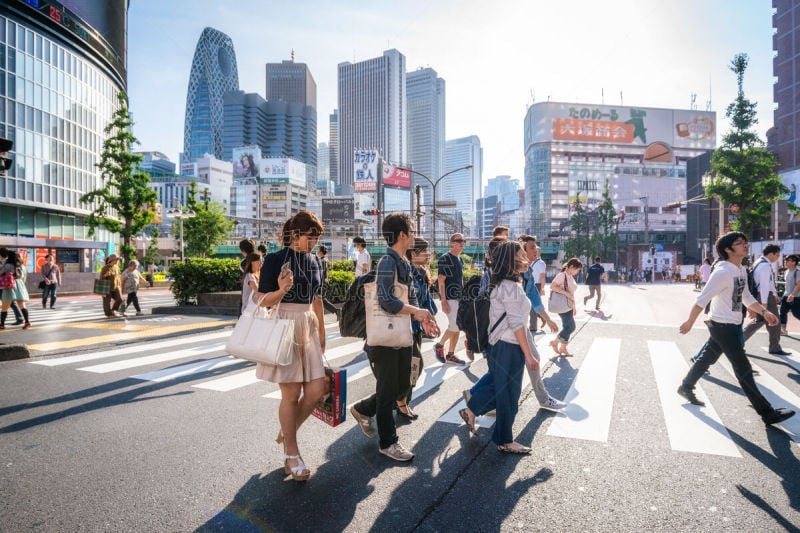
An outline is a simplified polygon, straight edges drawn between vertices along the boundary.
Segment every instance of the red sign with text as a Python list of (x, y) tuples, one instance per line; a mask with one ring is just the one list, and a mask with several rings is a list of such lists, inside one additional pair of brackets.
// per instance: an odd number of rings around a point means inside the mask
[(406, 188), (410, 188), (411, 184), (411, 173), (408, 169), (396, 166), (384, 162), (383, 169), (383, 185), (396, 186)]

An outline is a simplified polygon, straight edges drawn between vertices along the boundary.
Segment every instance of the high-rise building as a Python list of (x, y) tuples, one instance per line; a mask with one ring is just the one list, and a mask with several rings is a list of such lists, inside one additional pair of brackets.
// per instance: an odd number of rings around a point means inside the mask
[(231, 160), (233, 149), (248, 145), (257, 145), (261, 149), (262, 157), (292, 158), (305, 164), (312, 182), (308, 184), (309, 188), (315, 188), (316, 182), (317, 149), (316, 140), (316, 112), (313, 107), (297, 103), (290, 103), (283, 101), (266, 101), (259, 94), (240, 91), (229, 91), (224, 96), (224, 121), (222, 145), (223, 160)]
[(8, 156), (14, 163), (0, 178), (0, 245), (40, 257), (40, 250), (52, 251), (65, 272), (64, 285), (65, 290), (91, 290), (91, 273), (108, 253), (117, 253), (118, 236), (99, 227), (90, 236), (87, 218), (97, 205), (80, 202), (82, 195), (103, 186), (97, 167), (106, 135), (104, 129), (119, 106), (118, 95), (126, 90), (128, 0), (39, 2), (7, 0), (0, 4), (0, 136), (14, 142)]
[(354, 179), (354, 168), (353, 163), (354, 149), (362, 148), (377, 149), (384, 160), (399, 163), (406, 162), (406, 81), (405, 56), (393, 48), (384, 52), (382, 56), (356, 63), (345, 62), (338, 65), (339, 161), (339, 184), (352, 184)]
[(330, 171), (329, 148), (328, 143), (322, 142), (318, 144), (318, 152), (317, 171), (316, 178), (319, 182), (321, 180), (330, 181)]
[(796, 191), (800, 186), (800, 71), (797, 66), (800, 61), (800, 4), (791, 0), (773, 0), (773, 47), (775, 54), (773, 59), (774, 93), (774, 127), (767, 132), (768, 146), (777, 156), (779, 164), (779, 173), (784, 183), (794, 194), (789, 197), (790, 202), (800, 205), (796, 199)]
[[(445, 163), (444, 172), (447, 173), (470, 165), (473, 167), (454, 172), (446, 177), (437, 192), (437, 203), (441, 201), (456, 201), (455, 212), (462, 217), (465, 232), (471, 233), (476, 222), (475, 217), (475, 210), (476, 200), (481, 197), (483, 161), (483, 151), (478, 136), (473, 135), (462, 138), (447, 140), (445, 146)], [(441, 231), (441, 227), (437, 229), (437, 234)]]
[(329, 118), (329, 164), (330, 180), (336, 184), (339, 184), (339, 147), (338, 134), (339, 130), (338, 125), (338, 110), (334, 109)]
[(143, 171), (151, 175), (164, 174), (175, 174), (176, 170), (176, 164), (171, 161), (165, 154), (157, 151), (148, 151), (144, 152), (135, 152), (136, 154), (141, 155), (143, 159), (139, 167)]
[(203, 31), (196, 47), (190, 74), (187, 93), (184, 130), (184, 139), (183, 162), (193, 162), (207, 153), (218, 159), (223, 159), (223, 99), (225, 92), (239, 90), (237, 63), (233, 43), (230, 37), (220, 31), (207, 27)]
[(530, 231), (541, 240), (562, 238), (568, 229), (573, 207), (579, 202), (592, 213), (603, 199), (607, 182), (614, 209), (626, 213), (619, 227), (620, 247), (628, 245), (624, 263), (630, 268), (643, 268), (641, 251), (650, 246), (672, 247), (675, 253), (673, 259), (680, 262), (686, 233), (686, 211), (669, 205), (686, 200), (686, 161), (714, 149), (716, 140), (716, 113), (706, 111), (548, 102), (541, 102), (529, 106), (524, 124), (525, 168), (525, 199), (531, 218)]
[[(408, 149), (407, 161), (413, 170), (422, 173), (434, 182), (444, 173), (445, 135), (445, 81), (437, 76), (436, 71), (430, 68), (421, 68), (415, 71), (407, 73), (406, 81), (407, 99)], [(420, 186), (423, 192), (423, 203), (429, 206), (432, 202), (432, 189), (430, 183), (420, 176), (412, 174), (412, 184)]]
[(317, 103), (316, 84), (312, 75), (306, 64), (302, 63), (296, 63), (292, 60), (285, 60), (280, 63), (266, 63), (266, 101), (283, 101), (289, 103), (299, 103), (305, 106), (310, 106), (316, 110)]

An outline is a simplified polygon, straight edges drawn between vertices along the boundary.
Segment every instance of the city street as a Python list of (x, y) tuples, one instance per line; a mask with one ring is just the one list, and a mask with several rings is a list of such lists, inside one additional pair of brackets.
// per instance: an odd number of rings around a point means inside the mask
[[(227, 356), (223, 348), (232, 323), (219, 317), (144, 316), (116, 322), (130, 330), (101, 332), (99, 317), (78, 318), (78, 303), (63, 302), (77, 309), (44, 326), (47, 311), (37, 310), (29, 332), (3, 332), (2, 343), (41, 330), (32, 359), (0, 363), (0, 530), (9, 531), (800, 531), (800, 415), (768, 429), (749, 405), (724, 357), (700, 383), (697, 391), (707, 407), (690, 406), (674, 392), (707, 334), (701, 318), (688, 336), (677, 333), (697, 294), (689, 284), (607, 285), (601, 311), (580, 309), (570, 358), (555, 358), (548, 344), (554, 334), (537, 334), (545, 384), (552, 395), (570, 403), (562, 414), (540, 410), (526, 378), (514, 431), (518, 441), (533, 448), (531, 456), (503, 455), (490, 441), (494, 418), (481, 416), (477, 435), (470, 436), (457, 411), (464, 406), (461, 393), (487, 371), (480, 355), (468, 366), (441, 365), (433, 358), (433, 341), (425, 341), (424, 368), (411, 404), (420, 417), (411, 423), (398, 418), (400, 441), (417, 455), (410, 463), (398, 463), (378, 453), (377, 441), (366, 438), (348, 412), (346, 421), (335, 429), (311, 417), (299, 431), (300, 450), (313, 475), (306, 484), (284, 479), (282, 449), (274, 440), (278, 432), (278, 387), (255, 378), (253, 364)], [(792, 354), (783, 358), (767, 354), (767, 332), (761, 330), (746, 344), (762, 392), (776, 406), (800, 410), (800, 324), (792, 318), (781, 346)], [(374, 381), (359, 339), (340, 337), (332, 315), (327, 315), (328, 363), (348, 370), (347, 406), (374, 391)], [(110, 334), (131, 334), (120, 344), (103, 337)], [(47, 327), (75, 333), (47, 338)], [(176, 318), (173, 322), (137, 323), (137, 319)], [(198, 331), (162, 329), (193, 324)], [(589, 291), (578, 286), (577, 302)]]

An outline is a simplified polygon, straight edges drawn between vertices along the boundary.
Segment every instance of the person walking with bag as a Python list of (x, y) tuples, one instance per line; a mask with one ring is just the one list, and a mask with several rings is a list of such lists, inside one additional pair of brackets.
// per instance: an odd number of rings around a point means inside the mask
[[(434, 316), (439, 312), (429, 289), (432, 282), (427, 269), (430, 259), (429, 244), (427, 240), (417, 237), (414, 241), (413, 247), (407, 250), (406, 257), (413, 267), (411, 273), (419, 307), (426, 309)], [(424, 362), (422, 358), (422, 340), (425, 330), (423, 323), (417, 320), (412, 320), (413, 341), (412, 352), (412, 358), (418, 358), (417, 373), (415, 377), (412, 370), (411, 381), (407, 390), (401, 394), (396, 403), (398, 415), (408, 420), (416, 420), (419, 416), (411, 410), (410, 404), (412, 397), (412, 391), (419, 373), (424, 367)], [(434, 324), (435, 328), (430, 326), (427, 330), (435, 336), (439, 335), (439, 328)]]
[(42, 275), (42, 283), (44, 283), (42, 294), (42, 308), (46, 310), (48, 297), (50, 300), (50, 309), (55, 309), (57, 288), (61, 283), (61, 273), (59, 268), (55, 263), (52, 254), (45, 255), (45, 264), (43, 264), (40, 271)]
[[(141, 275), (138, 270), (139, 262), (135, 259), (130, 261), (121, 276), (122, 282), (122, 290), (127, 296), (125, 307), (129, 308), (133, 303), (137, 316), (143, 316), (138, 299), (138, 290), (143, 280)], [(122, 314), (125, 314), (123, 310)]]
[(3, 288), (0, 298), (2, 304), (0, 314), (0, 330), (5, 329), (5, 322), (12, 303), (16, 302), (24, 318), (24, 324), (22, 329), (29, 329), (31, 326), (28, 310), (24, 303), (30, 300), (25, 284), (25, 265), (22, 264), (17, 253), (4, 247), (0, 249), (0, 259), (4, 260), (0, 272), (7, 280), (10, 275), (12, 280), (12, 288)]
[(570, 337), (576, 328), (574, 316), (576, 312), (574, 297), (577, 286), (574, 276), (582, 270), (582, 262), (577, 258), (573, 257), (567, 261), (551, 283), (550, 288), (551, 292), (549, 306), (550, 311), (559, 314), (562, 322), (562, 329), (550, 344), (556, 354), (565, 357), (570, 357), (573, 355), (567, 351), (567, 347)]
[(281, 398), (278, 414), (281, 429), (275, 441), (283, 445), (285, 454), (284, 472), (296, 481), (306, 481), (311, 473), (300, 454), (297, 439), (297, 432), (324, 394), (325, 369), (323, 361), (325, 346), (325, 334), (321, 293), (322, 285), (318, 262), (312, 252), (324, 230), (322, 223), (315, 215), (307, 211), (301, 211), (286, 221), (283, 227), (283, 249), (267, 255), (262, 264), (256, 299), (261, 299), (261, 307), (277, 307), (278, 317), (294, 321), (293, 362), (285, 366), (272, 366), (258, 363), (256, 367), (256, 377), (279, 385)]
[(473, 388), (466, 408), (459, 412), (471, 433), (476, 433), (475, 418), (496, 408), (496, 421), (491, 438), (500, 452), (518, 454), (529, 454), (532, 449), (514, 441), (512, 431), (521, 393), (523, 369), (538, 370), (539, 364), (530, 349), (529, 330), (531, 304), (521, 284), (521, 274), (528, 270), (529, 264), (527, 256), (519, 242), (509, 241), (501, 243), (492, 254), (492, 272), (489, 317), (490, 331), (489, 340), (491, 356), (487, 358), (489, 365), (489, 378), (480, 380)]
[(798, 274), (797, 266), (800, 256), (792, 254), (785, 257), (785, 262), (787, 269), (784, 275), (785, 285), (784, 294), (781, 300), (779, 315), (782, 335), (788, 335), (787, 327), (788, 321), (788, 314), (791, 312), (794, 317), (800, 319), (800, 306), (798, 306), (797, 296), (800, 294), (800, 278)]
[[(106, 258), (105, 265), (101, 270), (100, 274), (100, 278), (110, 281), (110, 288), (109, 293), (103, 295), (102, 300), (105, 317), (111, 319), (125, 315), (117, 312), (123, 304), (120, 292), (121, 288), (121, 274), (118, 266), (119, 256), (112, 254)], [(115, 300), (113, 306), (111, 304), (111, 299)]]
[[(376, 416), (379, 439), (379, 452), (397, 461), (410, 461), (415, 455), (400, 444), (393, 415), (393, 409), (402, 393), (409, 389), (413, 340), (411, 328), (411, 319), (420, 321), (426, 329), (436, 325), (430, 310), (419, 308), (413, 284), (412, 267), (405, 258), (406, 252), (414, 241), (414, 223), (407, 213), (391, 213), (385, 217), (382, 227), (382, 233), (389, 246), (386, 253), (378, 263), (376, 274), (377, 301), (383, 311), (391, 315), (408, 316), (407, 331), (387, 330), (385, 324), (380, 332), (378, 324), (371, 322), (370, 311), (367, 309), (367, 342), (370, 347), (368, 356), (376, 381), (376, 392), (353, 405), (350, 412), (366, 436), (374, 439), (375, 433), (371, 417)], [(406, 303), (396, 295), (403, 290), (400, 286), (404, 286), (408, 294)], [(396, 346), (407, 337), (407, 345)]]
[(242, 281), (242, 287), (241, 310), (244, 311), (250, 302), (254, 294), (258, 293), (261, 269), (263, 265), (262, 262), (266, 256), (255, 252), (248, 255), (245, 259)]

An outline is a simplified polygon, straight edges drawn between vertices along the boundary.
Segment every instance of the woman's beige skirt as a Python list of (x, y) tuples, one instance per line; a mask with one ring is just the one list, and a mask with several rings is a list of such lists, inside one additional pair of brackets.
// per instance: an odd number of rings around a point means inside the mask
[(309, 304), (301, 304), (281, 303), (278, 309), (279, 317), (294, 320), (295, 327), (294, 332), (295, 338), (293, 360), (291, 364), (284, 366), (274, 366), (258, 363), (256, 367), (256, 377), (260, 379), (275, 383), (306, 383), (325, 376), (322, 352), (318, 331), (318, 321)]

